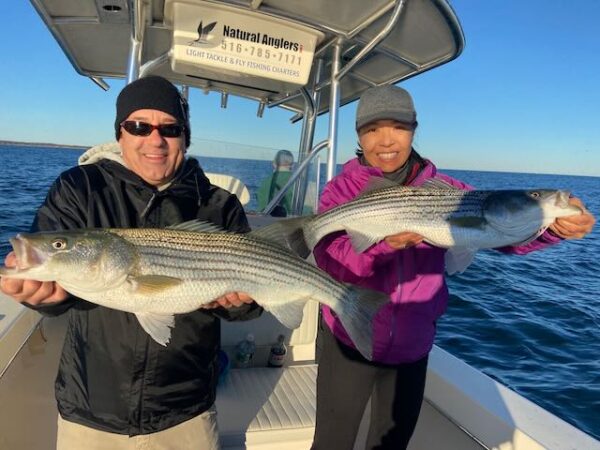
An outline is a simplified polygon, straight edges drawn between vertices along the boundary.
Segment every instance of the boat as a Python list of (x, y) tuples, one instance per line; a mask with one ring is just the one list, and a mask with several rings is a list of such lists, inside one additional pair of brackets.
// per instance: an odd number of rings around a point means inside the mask
[[(356, 100), (367, 87), (400, 82), (459, 58), (466, 42), (458, 19), (447, 0), (346, 0), (339, 2), (320, 0), (119, 0), (29, 0), (75, 69), (103, 89), (109, 89), (108, 79), (132, 80), (151, 74), (162, 75), (181, 87), (184, 96), (192, 89), (219, 93), (224, 107), (230, 94), (255, 101), (258, 117), (268, 108), (280, 107), (290, 112), (292, 124), (302, 120), (297, 167), (284, 189), (261, 211), (248, 214), (253, 229), (277, 220), (268, 214), (289, 188), (294, 190), (293, 214), (301, 215), (310, 188), (309, 169), (321, 154), (326, 161), (326, 180), (335, 176), (339, 108)], [(308, 302), (300, 328), (289, 331), (267, 313), (255, 321), (222, 324), (222, 349), (231, 356), (236, 343), (252, 332), (258, 346), (251, 368), (232, 368), (219, 386), (217, 400), (219, 427), (223, 449), (308, 449), (311, 445), (315, 421), (316, 346), (319, 305)], [(422, 412), (409, 448), (413, 450), (529, 449), (600, 450), (600, 442), (436, 346), (431, 353)], [(57, 414), (52, 390), (65, 328), (64, 317), (46, 318), (0, 295), (0, 450), (45, 450), (54, 448)], [(282, 333), (289, 351), (283, 369), (266, 368), (269, 348)], [(212, 180), (248, 198), (244, 185), (226, 174), (211, 174)], [(315, 122), (320, 119), (328, 120), (328, 138), (314, 144)], [(354, 449), (364, 449), (369, 418), (367, 406)]]

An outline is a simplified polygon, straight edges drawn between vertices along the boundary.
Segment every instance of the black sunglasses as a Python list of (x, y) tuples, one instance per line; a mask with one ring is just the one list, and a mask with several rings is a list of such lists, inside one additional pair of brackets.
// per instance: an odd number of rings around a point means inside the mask
[(149, 136), (155, 128), (162, 137), (173, 138), (180, 137), (185, 128), (184, 126), (176, 123), (170, 124), (154, 125), (141, 121), (127, 120), (120, 124), (128, 133), (137, 136)]

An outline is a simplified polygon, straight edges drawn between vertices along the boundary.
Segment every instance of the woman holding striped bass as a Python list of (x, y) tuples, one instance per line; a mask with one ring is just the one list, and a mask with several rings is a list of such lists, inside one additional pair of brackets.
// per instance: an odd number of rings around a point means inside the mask
[[(423, 397), (428, 355), (433, 345), (436, 321), (446, 309), (448, 294), (444, 275), (446, 249), (426, 243), (422, 235), (412, 232), (405, 232), (389, 235), (365, 249), (355, 245), (346, 231), (337, 231), (322, 238), (313, 250), (317, 265), (338, 280), (381, 291), (389, 295), (390, 302), (380, 310), (373, 323), (373, 362), (367, 361), (358, 353), (335, 314), (327, 307), (322, 307), (322, 320), (319, 338), (320, 348), (317, 388), (317, 419), (313, 449), (352, 450), (360, 421), (367, 401), (371, 398), (371, 423), (367, 441), (367, 449), (402, 449), (407, 447), (417, 421)], [(470, 190), (471, 186), (438, 172), (434, 164), (420, 156), (411, 146), (417, 124), (416, 113), (411, 96), (403, 89), (393, 86), (380, 86), (365, 91), (360, 100), (357, 111), (356, 125), (360, 146), (357, 157), (345, 164), (341, 173), (326, 185), (319, 207), (321, 213), (347, 203), (360, 196), (376, 178), (405, 186), (421, 186), (428, 180), (435, 179), (461, 190)], [(595, 220), (577, 198), (562, 199), (575, 207), (576, 214), (556, 219), (546, 231), (527, 244), (500, 248), (502, 252), (523, 254), (555, 244), (564, 239), (582, 238), (591, 231)]]

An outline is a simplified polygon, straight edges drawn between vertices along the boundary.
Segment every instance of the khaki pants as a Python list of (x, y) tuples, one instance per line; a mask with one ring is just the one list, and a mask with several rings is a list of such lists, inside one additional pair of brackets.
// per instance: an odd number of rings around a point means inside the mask
[(78, 450), (82, 449), (91, 450), (220, 450), (215, 407), (213, 405), (209, 410), (194, 418), (165, 430), (150, 434), (130, 437), (125, 435), (101, 431), (65, 420), (58, 414), (57, 450)]

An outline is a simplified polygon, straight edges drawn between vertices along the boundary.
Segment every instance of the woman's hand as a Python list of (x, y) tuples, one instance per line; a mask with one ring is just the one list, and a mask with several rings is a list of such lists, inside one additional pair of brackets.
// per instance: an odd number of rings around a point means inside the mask
[(397, 250), (405, 249), (416, 245), (420, 243), (424, 240), (424, 237), (416, 233), (410, 232), (403, 232), (397, 234), (388, 236), (384, 238), (384, 241), (391, 247)]
[(250, 304), (255, 301), (247, 294), (243, 292), (232, 292), (224, 295), (209, 303), (202, 306), (202, 308), (207, 309), (212, 309), (220, 307), (228, 308), (241, 306), (245, 304)]
[(569, 204), (577, 206), (582, 210), (582, 214), (575, 215), (558, 218), (548, 227), (552, 232), (563, 239), (580, 239), (591, 232), (595, 223), (595, 218), (585, 207), (580, 199), (575, 197), (569, 198)]

